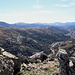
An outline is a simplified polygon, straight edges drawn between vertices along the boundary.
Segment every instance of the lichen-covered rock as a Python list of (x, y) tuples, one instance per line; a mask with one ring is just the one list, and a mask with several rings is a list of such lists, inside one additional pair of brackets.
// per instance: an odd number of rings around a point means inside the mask
[(20, 70), (21, 64), (18, 58), (19, 57), (15, 57), (17, 56), (10, 54), (12, 53), (7, 52), (2, 48), (0, 46), (0, 75), (16, 75)]
[(60, 75), (69, 75), (69, 59), (68, 55), (66, 51), (62, 49), (60, 49), (57, 54), (58, 59), (60, 64)]
[(13, 60), (9, 59), (8, 58), (1, 55), (0, 56), (0, 75), (13, 75), (14, 73), (14, 64)]
[(59, 61), (60, 65), (60, 75), (75, 75), (75, 57), (69, 57), (68, 53), (65, 51), (67, 50), (61, 49), (60, 48), (57, 54), (57, 57)]

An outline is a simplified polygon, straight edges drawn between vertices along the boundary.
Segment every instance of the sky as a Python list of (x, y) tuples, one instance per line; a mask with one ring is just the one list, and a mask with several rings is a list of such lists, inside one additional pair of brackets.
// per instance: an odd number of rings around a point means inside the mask
[(36, 22), (46, 23), (61, 22), (75, 22), (75, 0), (1, 0), (0, 3), (0, 21), (6, 22), (9, 23), (26, 22), (24, 23), (38, 23)]

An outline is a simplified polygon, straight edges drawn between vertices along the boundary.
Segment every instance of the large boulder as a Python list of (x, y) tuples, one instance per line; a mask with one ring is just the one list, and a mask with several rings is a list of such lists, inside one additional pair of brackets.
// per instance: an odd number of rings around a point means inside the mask
[(0, 75), (14, 75), (14, 63), (12, 59), (7, 59), (9, 58), (2, 56), (4, 55), (0, 55)]
[(21, 64), (19, 60), (19, 58), (14, 55), (10, 54), (12, 53), (7, 52), (2, 48), (0, 46), (0, 75), (16, 75), (20, 70)]
[(47, 55), (45, 53), (41, 52), (35, 54), (29, 57), (32, 59), (34, 60), (32, 61), (37, 60), (39, 60), (37, 59), (41, 60), (41, 62), (47, 59)]
[(75, 75), (75, 57), (69, 57), (68, 53), (65, 51), (67, 50), (61, 49), (60, 48), (57, 54), (57, 57), (60, 64), (60, 75)]

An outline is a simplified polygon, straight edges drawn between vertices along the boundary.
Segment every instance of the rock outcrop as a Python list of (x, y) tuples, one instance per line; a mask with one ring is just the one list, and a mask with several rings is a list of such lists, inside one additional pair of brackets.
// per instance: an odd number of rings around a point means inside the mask
[(69, 57), (68, 53), (65, 51), (67, 50), (61, 49), (60, 48), (57, 54), (57, 57), (60, 64), (60, 75), (75, 75), (75, 57)]
[(35, 54), (29, 57), (32, 58), (30, 59), (37, 61), (37, 62), (41, 62), (47, 59), (47, 55), (45, 53), (41, 52)]
[(13, 60), (9, 59), (8, 58), (3, 56), (4, 55), (0, 55), (0, 75), (14, 75), (14, 64)]
[(15, 75), (20, 71), (20, 67), (21, 63), (19, 61), (18, 57), (15, 56), (7, 52), (2, 48), (0, 46), (0, 75)]

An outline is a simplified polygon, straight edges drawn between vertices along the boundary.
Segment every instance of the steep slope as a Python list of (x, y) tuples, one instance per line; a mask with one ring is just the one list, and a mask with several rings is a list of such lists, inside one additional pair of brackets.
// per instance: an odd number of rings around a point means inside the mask
[(66, 25), (65, 26), (61, 26), (58, 28), (62, 28), (68, 31), (69, 32), (68, 36), (69, 35), (73, 38), (75, 38), (75, 22), (71, 23), (66, 23)]
[(70, 36), (67, 36), (67, 33), (69, 32), (66, 31), (53, 26), (49, 26), (49, 27), (38, 28), (34, 28), (22, 29), (16, 29), (10, 28), (0, 27), (0, 46), (4, 48), (5, 50), (15, 55), (19, 55), (18, 56), (22, 55), (29, 56), (35, 53), (36, 52), (43, 51), (48, 54), (51, 53), (50, 46), (51, 43), (56, 42), (70, 40)]

